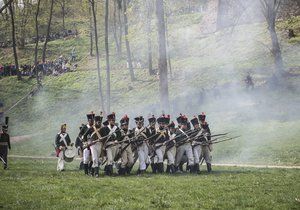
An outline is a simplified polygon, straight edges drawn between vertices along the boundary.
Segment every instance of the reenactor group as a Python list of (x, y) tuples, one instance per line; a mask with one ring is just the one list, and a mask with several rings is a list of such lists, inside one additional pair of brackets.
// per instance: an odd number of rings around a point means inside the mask
[[(192, 173), (200, 173), (200, 165), (205, 161), (208, 173), (212, 171), (211, 160), (211, 155), (212, 145), (211, 138), (212, 136), (204, 113), (194, 117), (189, 121), (185, 115), (180, 114), (176, 119), (177, 125), (170, 119), (170, 115), (163, 114), (157, 118), (153, 115), (148, 118), (149, 125), (145, 127), (145, 120), (143, 116), (139, 116), (134, 118), (136, 126), (132, 129), (129, 128), (129, 117), (126, 115), (121, 118), (119, 126), (116, 122), (115, 113), (109, 114), (104, 122), (102, 113), (96, 117), (94, 113), (91, 113), (87, 115), (87, 122), (80, 127), (80, 131), (75, 143), (75, 147), (78, 148), (79, 154), (82, 159), (80, 167), (88, 175), (99, 177), (99, 166), (104, 166), (104, 174), (110, 176), (114, 174), (114, 167), (119, 175), (123, 175), (130, 174), (135, 163), (138, 162), (138, 167), (137, 174), (142, 175), (150, 166), (153, 173), (183, 173), (183, 164), (187, 164), (186, 170)], [(61, 125), (61, 132), (57, 134), (55, 142), (58, 160), (57, 170), (60, 171), (64, 170), (64, 157), (63, 152), (67, 146), (72, 145), (70, 138), (66, 131), (66, 124)], [(167, 160), (167, 167), (164, 171), (164, 161)]]

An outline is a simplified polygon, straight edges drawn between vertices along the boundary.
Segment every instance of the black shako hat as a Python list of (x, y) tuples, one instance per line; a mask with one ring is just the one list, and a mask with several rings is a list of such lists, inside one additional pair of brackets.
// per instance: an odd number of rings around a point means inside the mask
[(115, 113), (113, 111), (111, 114), (107, 115), (107, 120), (115, 120)]
[(199, 121), (197, 117), (195, 115), (193, 119), (191, 119), (191, 122), (194, 127), (196, 124), (199, 124)]
[(153, 114), (152, 116), (148, 118), (149, 124), (156, 123), (156, 118)]
[(88, 122), (90, 120), (92, 120), (93, 121), (95, 117), (95, 114), (92, 112), (86, 115), (87, 117)]
[(125, 115), (125, 117), (124, 115), (120, 121), (120, 124), (123, 125), (128, 125), (129, 123), (129, 119), (127, 115)]
[(203, 112), (199, 115), (198, 116), (199, 120), (201, 121), (205, 121), (206, 117), (205, 113)]
[(139, 122), (144, 122), (144, 117), (143, 116), (139, 116), (134, 118), (137, 124), (138, 121)]

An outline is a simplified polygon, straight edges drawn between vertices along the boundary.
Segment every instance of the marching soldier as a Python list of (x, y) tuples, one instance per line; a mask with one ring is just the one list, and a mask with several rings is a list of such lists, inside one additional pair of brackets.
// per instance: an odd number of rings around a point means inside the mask
[(7, 125), (3, 125), (2, 127), (2, 131), (0, 133), (0, 158), (3, 163), (4, 167), (4, 169), (5, 171), (8, 167), (8, 162), (7, 158), (8, 152), (8, 148), (10, 151), (11, 147), (10, 142), (10, 137), (8, 133), (8, 127)]
[(184, 153), (185, 153), (188, 159), (188, 165), (191, 170), (190, 169), (191, 173), (193, 170), (192, 170), (194, 166), (194, 160), (193, 153), (190, 141), (189, 140), (189, 135), (186, 133), (188, 129), (187, 125), (188, 121), (187, 117), (182, 115), (178, 118), (177, 118), (181, 126), (176, 132), (176, 143), (177, 149), (175, 165), (177, 170), (184, 155)]
[(100, 116), (95, 116), (95, 125), (93, 125), (93, 132), (91, 135), (92, 142), (90, 146), (90, 148), (92, 159), (93, 164), (92, 165), (91, 174), (93, 177), (95, 172), (95, 177), (99, 178), (99, 158), (102, 150), (103, 144), (103, 143), (101, 140), (101, 136), (99, 132), (101, 128), (102, 119), (103, 119), (102, 115)]
[(89, 173), (89, 168), (90, 156), (91, 154), (89, 145), (91, 142), (91, 136), (94, 131), (93, 127), (94, 125), (94, 121), (95, 115), (92, 111), (92, 113), (85, 115), (87, 116), (88, 124), (85, 125), (80, 134), (82, 137), (82, 141), (84, 146), (83, 153), (83, 158), (84, 172), (87, 176)]
[[(155, 157), (154, 142), (156, 135), (156, 118), (153, 114), (152, 116), (148, 118), (149, 126), (148, 125), (150, 136), (151, 137), (147, 143), (148, 148), (149, 152), (150, 159), (150, 163), (152, 171), (152, 173), (156, 173), (157, 171), (157, 163), (154, 161), (157, 161), (153, 158)], [(146, 170), (148, 167), (148, 163), (146, 166)]]
[(133, 129), (135, 137), (137, 138), (137, 147), (139, 163), (138, 175), (142, 174), (145, 172), (146, 168), (146, 164), (149, 164), (148, 151), (148, 147), (146, 142), (145, 141), (149, 136), (150, 138), (150, 132), (148, 128), (144, 127), (144, 120), (143, 116), (139, 116), (139, 117), (134, 118), (136, 123), (136, 127)]
[(84, 126), (84, 124), (82, 124), (79, 128), (79, 134), (76, 139), (75, 143), (75, 147), (76, 147), (78, 152), (78, 156), (79, 156), (81, 160), (79, 168), (79, 170), (83, 170), (84, 169), (83, 160), (83, 147), (82, 138), (81, 140), (82, 136), (80, 136), (80, 134)]
[(202, 134), (203, 136), (200, 141), (201, 141), (201, 152), (200, 159), (204, 158), (203, 159), (205, 160), (207, 167), (207, 171), (210, 172), (212, 171), (211, 163), (212, 159), (211, 153), (212, 149), (211, 138), (211, 134), (209, 126), (207, 122), (206, 121), (202, 121), (200, 124), (202, 130)]
[(174, 122), (172, 120), (172, 123), (168, 125), (168, 131), (169, 139), (167, 143), (166, 144), (166, 151), (168, 163), (167, 164), (167, 173), (175, 173), (175, 160), (176, 150), (175, 141), (176, 131)]
[(119, 147), (118, 143), (118, 139), (119, 139), (121, 135), (120, 130), (115, 124), (115, 113), (112, 113), (107, 116), (108, 125), (104, 127), (100, 130), (101, 136), (106, 137), (104, 141), (104, 146), (106, 150), (107, 156), (107, 162), (105, 174), (111, 176), (113, 173), (113, 166), (114, 158), (116, 154)]
[(169, 137), (168, 133), (166, 129), (166, 125), (168, 124), (170, 118), (164, 115), (163, 115), (157, 119), (157, 121), (159, 125), (159, 127), (156, 132), (157, 134), (157, 135), (153, 144), (154, 144), (155, 152), (155, 161), (157, 164), (157, 169), (158, 173), (163, 173), (164, 169), (164, 165), (163, 164), (165, 151), (166, 147), (165, 144)]
[(126, 174), (124, 173), (130, 174), (131, 169), (134, 163), (133, 154), (131, 146), (130, 138), (132, 138), (134, 134), (133, 135), (133, 131), (129, 130), (129, 119), (127, 115), (126, 115), (120, 120), (121, 130), (121, 136), (120, 141), (122, 141), (121, 146), (121, 165), (119, 170), (119, 174), (122, 175)]
[(200, 157), (201, 149), (200, 142), (202, 138), (202, 132), (199, 127), (199, 121), (197, 117), (194, 117), (191, 121), (192, 124), (194, 128), (194, 131), (196, 131), (193, 135), (194, 141), (192, 143), (193, 152), (194, 156), (194, 164), (195, 162), (194, 168), (194, 172), (196, 173), (200, 173), (199, 165), (200, 161)]
[(56, 136), (55, 142), (56, 154), (57, 158), (58, 156), (57, 171), (64, 171), (64, 154), (63, 154), (67, 146), (70, 146), (71, 142), (70, 138), (68, 134), (67, 132), (66, 134), (66, 124), (62, 124), (60, 134), (59, 132)]

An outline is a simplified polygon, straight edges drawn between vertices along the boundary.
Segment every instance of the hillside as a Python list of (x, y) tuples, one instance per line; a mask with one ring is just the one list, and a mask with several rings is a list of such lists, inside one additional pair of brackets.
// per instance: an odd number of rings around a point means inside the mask
[[(291, 40), (287, 40), (284, 30), (287, 25), (299, 30), (300, 18), (295, 18), (292, 24), (288, 22), (281, 22), (278, 27), (285, 67), (293, 76), (285, 77), (285, 84), (281, 89), (270, 86), (268, 82), (273, 72), (272, 61), (269, 50), (270, 40), (264, 23), (237, 26), (204, 36), (199, 34), (199, 22), (201, 15), (191, 14), (169, 21), (169, 37), (173, 76), (169, 81), (171, 112), (173, 119), (180, 113), (187, 113), (190, 117), (203, 111), (207, 113), (210, 125), (214, 133), (229, 131), (234, 135), (243, 135), (239, 139), (232, 142), (216, 145), (214, 153), (214, 162), (238, 162), (251, 163), (300, 165), (300, 146), (296, 139), (300, 134), (300, 93), (300, 59), (300, 44), (299, 36)], [(73, 39), (53, 41), (49, 43), (50, 59), (57, 58), (60, 54), (68, 55), (74, 45), (77, 50), (80, 61), (78, 71), (64, 74), (58, 77), (52, 76), (46, 77), (43, 82), (44, 88), (38, 93), (20, 104), (7, 114), (11, 117), (10, 131), (12, 136), (30, 135), (29, 140), (14, 143), (11, 154), (48, 156), (53, 153), (52, 145), (54, 137), (62, 122), (66, 122), (72, 139), (76, 138), (79, 125), (85, 121), (85, 114), (92, 110), (99, 112), (98, 85), (95, 58), (88, 56), (89, 40), (87, 34), (83, 33)], [(112, 56), (112, 109), (117, 113), (117, 118), (126, 113), (132, 118), (140, 113), (146, 116), (150, 113), (160, 114), (157, 76), (149, 76), (146, 69), (135, 69), (137, 80), (131, 83), (125, 59), (118, 60)], [(1, 91), (0, 96), (7, 108), (11, 106), (33, 88), (35, 81), (27, 78), (20, 82), (14, 77), (0, 79), (0, 87)], [(130, 28), (132, 50), (135, 58), (145, 60), (146, 50), (146, 38), (138, 23)], [(249, 71), (253, 76), (257, 87), (252, 91), (246, 91), (243, 82), (244, 77)], [(29, 45), (25, 51), (20, 51), (21, 63), (32, 61), (32, 53), (33, 46)], [(0, 51), (0, 63), (12, 61), (11, 50)], [(103, 85), (105, 93), (105, 68), (103, 47), (101, 42), (101, 61)], [(155, 32), (152, 40), (156, 40)], [(113, 56), (115, 50), (110, 51)]]

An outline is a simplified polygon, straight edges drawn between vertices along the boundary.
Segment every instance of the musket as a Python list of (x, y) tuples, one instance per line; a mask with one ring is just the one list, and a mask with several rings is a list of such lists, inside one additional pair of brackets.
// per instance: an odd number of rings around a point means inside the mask
[(229, 141), (240, 137), (242, 136), (236, 136), (234, 137), (233, 137), (222, 140), (217, 141), (216, 139), (213, 140), (209, 142), (199, 143), (192, 145), (195, 146), (199, 145), (204, 146), (208, 146), (210, 144), (216, 144), (222, 142)]
[(4, 165), (7, 165), (3, 158), (0, 156), (0, 160), (2, 161)]

